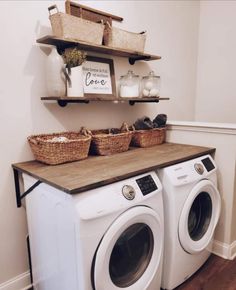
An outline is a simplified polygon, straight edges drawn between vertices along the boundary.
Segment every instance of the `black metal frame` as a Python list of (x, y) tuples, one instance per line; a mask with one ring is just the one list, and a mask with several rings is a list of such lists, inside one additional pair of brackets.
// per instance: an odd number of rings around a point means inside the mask
[(83, 103), (88, 104), (89, 102), (89, 100), (59, 100), (57, 101), (59, 106), (61, 107), (65, 107), (68, 103)]
[[(57, 100), (57, 102), (60, 107), (64, 107), (67, 106), (68, 103), (82, 103), (89, 104), (90, 102), (90, 100), (86, 99), (88, 100), (81, 100), (75, 99), (77, 100), (70, 100), (72, 99), (68, 100), (63, 99), (61, 100)], [(130, 100), (128, 101), (131, 106), (135, 105), (135, 103), (158, 103), (159, 101), (159, 99), (153, 100), (142, 100), (140, 97), (140, 100)], [(121, 101), (119, 100), (115, 100), (115, 99), (112, 101)]]
[[(28, 234), (26, 239), (27, 243), (28, 257), (29, 268), (30, 272), (30, 278), (31, 284), (32, 286), (33, 284), (33, 278), (32, 265), (31, 254), (30, 241), (29, 236)], [(32, 287), (32, 288), (29, 289), (33, 289), (33, 287), (33, 286)]]
[(19, 179), (19, 174), (18, 170), (14, 168), (13, 170), (14, 174), (15, 189), (16, 197), (16, 201), (18, 209), (22, 205), (21, 200), (27, 195), (35, 188), (41, 183), (43, 182), (39, 180), (36, 182), (27, 190), (22, 194), (21, 195)]
[(128, 60), (130, 65), (134, 65), (136, 61), (144, 60), (147, 61), (151, 59), (151, 56), (138, 56), (136, 57), (129, 57), (129, 59)]
[(136, 104), (134, 103), (158, 103), (159, 101), (159, 99), (153, 100), (145, 100), (139, 99), (141, 100), (129, 100), (129, 105), (131, 105), (132, 106)]

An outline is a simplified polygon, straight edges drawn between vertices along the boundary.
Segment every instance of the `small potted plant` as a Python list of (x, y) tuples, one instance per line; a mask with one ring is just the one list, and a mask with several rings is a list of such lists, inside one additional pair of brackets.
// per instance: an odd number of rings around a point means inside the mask
[(86, 59), (86, 53), (80, 50), (76, 47), (72, 48), (65, 49), (65, 50), (62, 55), (65, 65), (65, 74), (67, 81), (67, 96), (72, 97), (83, 97), (83, 78), (82, 65), (83, 63)]

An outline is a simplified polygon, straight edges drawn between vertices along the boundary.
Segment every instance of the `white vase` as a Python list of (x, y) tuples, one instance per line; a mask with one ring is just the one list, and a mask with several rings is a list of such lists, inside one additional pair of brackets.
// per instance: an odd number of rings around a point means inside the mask
[(82, 64), (81, 66), (73, 67), (71, 68), (70, 73), (67, 71), (70, 78), (70, 81), (67, 81), (67, 96), (70, 97), (82, 97), (84, 96), (83, 87), (83, 77)]
[(56, 47), (53, 47), (50, 54), (49, 55), (46, 62), (46, 74), (47, 92), (48, 96), (65, 96), (65, 87), (66, 89), (65, 82), (65, 77), (63, 72), (64, 64), (62, 57), (58, 54)]

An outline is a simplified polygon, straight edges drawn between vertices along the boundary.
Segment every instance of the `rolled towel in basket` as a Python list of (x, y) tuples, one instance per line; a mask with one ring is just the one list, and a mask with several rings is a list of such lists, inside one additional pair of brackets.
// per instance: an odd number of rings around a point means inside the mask
[(164, 127), (166, 124), (167, 119), (167, 115), (165, 114), (158, 114), (153, 121), (154, 128)]
[(155, 126), (153, 126), (153, 122), (151, 121), (149, 117), (145, 116), (144, 117), (137, 119), (135, 123), (134, 124), (135, 129), (138, 130), (142, 130), (151, 129)]

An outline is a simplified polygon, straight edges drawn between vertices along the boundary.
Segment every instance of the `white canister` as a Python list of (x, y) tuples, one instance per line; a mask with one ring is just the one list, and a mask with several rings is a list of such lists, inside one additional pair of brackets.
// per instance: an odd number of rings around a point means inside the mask
[(48, 96), (54, 96), (58, 97), (61, 96), (65, 96), (65, 88), (66, 90), (65, 81), (65, 77), (63, 72), (64, 64), (62, 57), (58, 54), (56, 47), (53, 47), (46, 61), (46, 76), (47, 92)]

